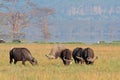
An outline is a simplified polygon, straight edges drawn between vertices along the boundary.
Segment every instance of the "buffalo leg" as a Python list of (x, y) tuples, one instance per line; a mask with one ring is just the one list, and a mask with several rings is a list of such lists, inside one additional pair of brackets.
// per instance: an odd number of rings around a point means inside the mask
[(87, 61), (86, 64), (89, 65), (90, 63), (91, 62)]
[(18, 63), (16, 62), (18, 61), (14, 60), (14, 64)]
[(76, 64), (77, 62), (77, 60), (73, 60), (75, 61)]
[(75, 63), (78, 64), (78, 61), (76, 59)]
[(66, 63), (67, 62), (63, 60), (64, 66)]
[(22, 64), (25, 65), (25, 61), (26, 61), (24, 57), (22, 57)]
[(10, 64), (14, 61), (12, 60), (14, 59), (10, 58)]
[(77, 63), (77, 62), (76, 58), (72, 57), (74, 58), (74, 62)]
[(76, 58), (75, 63), (78, 64), (79, 64), (79, 62)]
[(25, 61), (27, 60), (23, 59), (22, 62), (23, 65), (25, 65)]
[(84, 61), (80, 61), (81, 64), (84, 64)]
[(88, 66), (89, 62), (86, 60), (85, 61), (85, 62)]

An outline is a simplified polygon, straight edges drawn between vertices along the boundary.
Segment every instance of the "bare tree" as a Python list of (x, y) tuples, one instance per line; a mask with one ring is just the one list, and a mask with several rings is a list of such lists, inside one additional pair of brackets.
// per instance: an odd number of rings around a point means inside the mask
[(39, 17), (39, 22), (41, 26), (41, 31), (43, 35), (43, 40), (46, 41), (50, 38), (50, 33), (49, 28), (48, 24), (49, 25), (48, 19), (49, 15), (51, 15), (55, 13), (55, 10), (50, 8), (37, 8), (32, 11), (35, 16)]
[(42, 25), (42, 29), (43, 37), (44, 41), (47, 41), (50, 37), (49, 29), (48, 24), (49, 26), (48, 20), (48, 16), (54, 13), (54, 10), (48, 8), (44, 8), (39, 11), (43, 10), (41, 11), (45, 13), (45, 16), (43, 16)]
[[(1, 20), (0, 24), (5, 27), (6, 27), (6, 28), (11, 34), (13, 39), (16, 39), (20, 37), (18, 36), (25, 35), (25, 34), (20, 32), (21, 30), (22, 29), (26, 27), (35, 26), (43, 25), (40, 27), (43, 34), (44, 41), (45, 39), (46, 41), (49, 37), (47, 36), (49, 36), (48, 23), (48, 16), (54, 13), (54, 10), (49, 8), (39, 8), (39, 6), (38, 6), (33, 2), (29, 0), (26, 0), (23, 2), (27, 3), (21, 8), (19, 8), (18, 4), (20, 4), (20, 0), (3, 0), (2, 4), (0, 4), (0, 9), (4, 9), (2, 10), (4, 11), (0, 10), (0, 22)], [(9, 5), (7, 4), (4, 3), (9, 3)], [(4, 17), (4, 21), (3, 19)]]

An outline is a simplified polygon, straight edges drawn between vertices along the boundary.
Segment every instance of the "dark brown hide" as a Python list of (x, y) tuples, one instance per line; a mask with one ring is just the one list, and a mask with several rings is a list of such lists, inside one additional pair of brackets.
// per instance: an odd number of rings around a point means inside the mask
[(95, 60), (96, 58), (97, 60), (97, 56), (95, 59), (94, 57), (94, 53), (93, 49), (89, 48), (85, 48), (83, 51), (83, 59), (84, 59), (86, 64), (93, 64)]
[(61, 53), (60, 57), (62, 60), (64, 64), (65, 65), (69, 65), (71, 63), (72, 59), (72, 52), (68, 49), (64, 49)]
[(83, 64), (84, 62), (84, 58), (83, 60), (82, 55), (83, 49), (79, 47), (78, 47), (74, 49), (72, 53), (73, 58), (76, 64), (80, 63)]
[(10, 57), (10, 65), (13, 61), (14, 58), (14, 64), (18, 63), (16, 62), (18, 61), (22, 61), (22, 64), (25, 65), (25, 61), (29, 61), (32, 65), (36, 65), (37, 64), (37, 60), (33, 57), (32, 56), (30, 52), (27, 48), (12, 48), (14, 49), (10, 50), (10, 55), (9, 53)]

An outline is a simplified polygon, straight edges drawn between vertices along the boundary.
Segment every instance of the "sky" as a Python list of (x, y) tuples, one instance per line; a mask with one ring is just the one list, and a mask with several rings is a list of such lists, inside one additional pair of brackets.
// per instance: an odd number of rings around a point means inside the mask
[[(55, 14), (49, 16), (49, 29), (51, 34), (51, 38), (47, 41), (56, 42), (86, 42), (88, 43), (100, 41), (116, 41), (120, 40), (120, 0), (31, 0), (33, 1), (39, 6), (42, 8), (47, 7), (48, 7), (55, 10)], [(25, 32), (26, 32), (27, 38), (27, 40), (34, 41), (40, 41), (42, 40), (40, 30), (36, 29), (38, 28), (31, 27), (30, 29), (26, 28), (22, 31)], [(35, 35), (37, 36), (34, 36)]]
[[(51, 0), (37, 0), (39, 5), (42, 7), (49, 7), (56, 10), (56, 13), (50, 17), (50, 23), (53, 23), (53, 25), (50, 25), (51, 28), (53, 32), (50, 32), (54, 34), (54, 35), (52, 35), (57, 37), (53, 37), (55, 41), (73, 41), (90, 42), (105, 41), (109, 41), (120, 40), (120, 20), (120, 0)], [(54, 32), (55, 33), (57, 34), (55, 36)]]

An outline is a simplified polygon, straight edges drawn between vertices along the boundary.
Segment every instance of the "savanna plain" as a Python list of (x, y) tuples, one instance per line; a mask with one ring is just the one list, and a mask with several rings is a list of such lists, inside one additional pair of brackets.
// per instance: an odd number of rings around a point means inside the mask
[[(72, 50), (77, 47), (81, 47), (84, 48), (89, 47), (93, 49), (96, 57), (97, 55), (98, 57), (98, 58), (93, 65), (79, 64), (75, 64), (73, 59), (71, 66), (70, 64), (68, 67), (63, 64), (61, 59), (57, 59), (51, 60), (47, 59), (46, 54), (49, 54), (51, 49), (56, 44), (48, 44), (30, 43), (26, 43), (16, 44), (7, 43), (3, 44), (0, 44), (0, 80), (120, 80), (120, 45), (116, 45), (108, 44), (104, 45), (100, 44), (95, 45), (85, 44), (64, 44), (65, 47), (71, 50)], [(28, 62), (26, 62), (26, 66), (22, 65), (22, 62), (17, 62), (17, 64), (16, 65), (12, 64), (9, 64), (9, 51), (14, 47), (25, 47), (29, 49), (33, 57), (35, 57), (38, 61), (38, 65), (34, 66), (33, 66)]]

